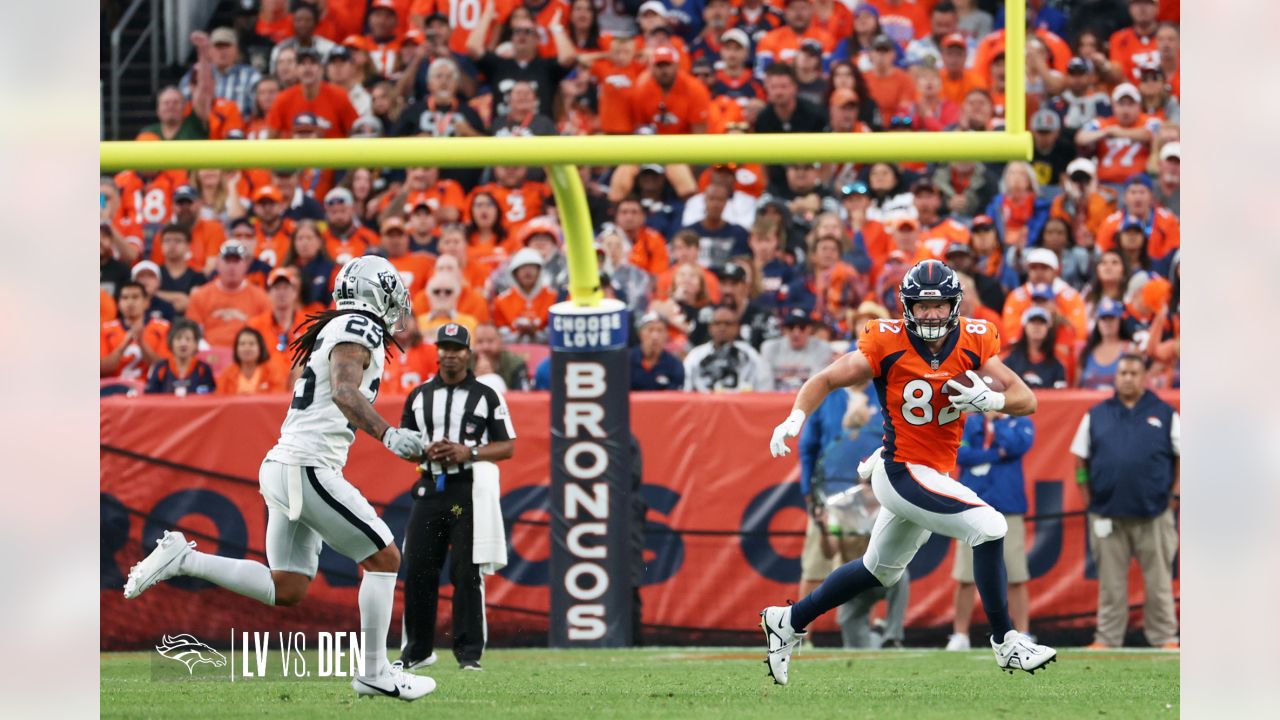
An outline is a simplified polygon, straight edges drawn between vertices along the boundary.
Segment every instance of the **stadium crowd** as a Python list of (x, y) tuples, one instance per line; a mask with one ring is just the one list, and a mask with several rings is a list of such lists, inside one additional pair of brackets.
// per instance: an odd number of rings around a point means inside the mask
[[(1122, 353), (1146, 355), (1150, 387), (1177, 387), (1179, 376), (1179, 13), (1177, 0), (1027, 0), (1027, 125), (1034, 135), (1034, 159), (1029, 162), (581, 167), (594, 225), (603, 288), (633, 310), (633, 388), (709, 391), (792, 390), (855, 341), (866, 321), (901, 316), (895, 289), (904, 272), (921, 259), (940, 258), (960, 272), (966, 289), (962, 314), (998, 322), (1010, 365), (1034, 388), (1111, 388)], [(979, 0), (332, 0), (263, 0), (231, 26), (191, 34), (195, 62), (178, 84), (158, 92), (155, 121), (136, 140), (429, 137), (708, 133), (991, 131), (1004, 127), (1004, 3)], [(287, 391), (291, 383), (287, 345), (306, 314), (330, 306), (332, 278), (344, 261), (367, 252), (386, 255), (410, 288), (417, 323), (403, 332), (381, 387), (407, 391), (436, 371), (432, 330), (449, 321), (474, 330), (477, 373), (496, 373), (511, 390), (545, 387), (547, 310), (567, 293), (567, 268), (552, 195), (539, 168), (338, 170), (312, 167), (127, 171), (101, 180), (101, 371), (104, 392), (247, 393)]]

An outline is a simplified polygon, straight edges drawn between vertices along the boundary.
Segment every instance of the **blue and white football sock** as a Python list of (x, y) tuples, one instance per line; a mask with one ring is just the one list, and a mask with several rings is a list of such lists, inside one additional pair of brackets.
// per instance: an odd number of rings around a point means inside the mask
[(980, 596), (985, 613), (991, 626), (994, 639), (998, 643), (1003, 641), (1006, 634), (1013, 626), (1008, 611), (1007, 588), (1007, 573), (1003, 556), (1003, 537), (973, 547), (973, 560), (974, 580)]
[(181, 574), (206, 580), (231, 591), (259, 601), (267, 605), (275, 605), (275, 585), (269, 568), (264, 564), (244, 559), (235, 559), (192, 550), (182, 559)]
[(843, 604), (862, 592), (877, 587), (881, 587), (882, 583), (866, 568), (861, 559), (857, 559), (838, 568), (830, 574), (824, 582), (808, 596), (793, 604), (791, 608), (791, 626), (797, 632), (803, 632), (807, 625), (824, 613)]
[(373, 572), (365, 570), (361, 581), (358, 598), (364, 647), (364, 668), (367, 677), (379, 677), (387, 658), (387, 638), (391, 620), (397, 577), (397, 572)]

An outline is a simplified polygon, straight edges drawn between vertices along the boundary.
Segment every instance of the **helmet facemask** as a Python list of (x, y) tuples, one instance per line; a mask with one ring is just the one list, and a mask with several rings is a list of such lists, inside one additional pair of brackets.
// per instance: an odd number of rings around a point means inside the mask
[[(927, 297), (907, 299), (900, 294), (900, 299), (903, 309), (904, 324), (909, 331), (926, 341), (935, 341), (943, 338), (958, 325), (960, 297), (931, 299)], [(913, 311), (913, 305), (918, 302), (943, 301), (950, 303), (950, 311), (945, 317), (934, 319), (924, 319), (917, 317)]]

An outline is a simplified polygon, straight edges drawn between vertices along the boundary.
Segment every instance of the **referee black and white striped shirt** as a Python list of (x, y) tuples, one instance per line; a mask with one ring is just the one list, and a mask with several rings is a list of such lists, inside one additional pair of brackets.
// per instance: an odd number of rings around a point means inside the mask
[[(469, 371), (459, 383), (452, 385), (446, 384), (439, 375), (414, 389), (407, 398), (401, 423), (402, 427), (422, 432), (425, 446), (442, 439), (472, 447), (478, 447), (497, 441), (512, 440), (516, 437), (507, 406), (502, 396), (492, 388), (478, 381), (473, 372)], [(458, 465), (427, 461), (420, 466), (423, 472), (435, 476), (446, 474), (451, 475), (471, 468), (470, 461)]]

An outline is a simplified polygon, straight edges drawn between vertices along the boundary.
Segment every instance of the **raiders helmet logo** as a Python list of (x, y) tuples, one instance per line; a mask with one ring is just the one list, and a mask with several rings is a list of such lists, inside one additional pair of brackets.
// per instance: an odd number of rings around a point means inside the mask
[(381, 270), (378, 274), (379, 281), (382, 288), (388, 295), (393, 295), (396, 291), (399, 281), (397, 274)]

